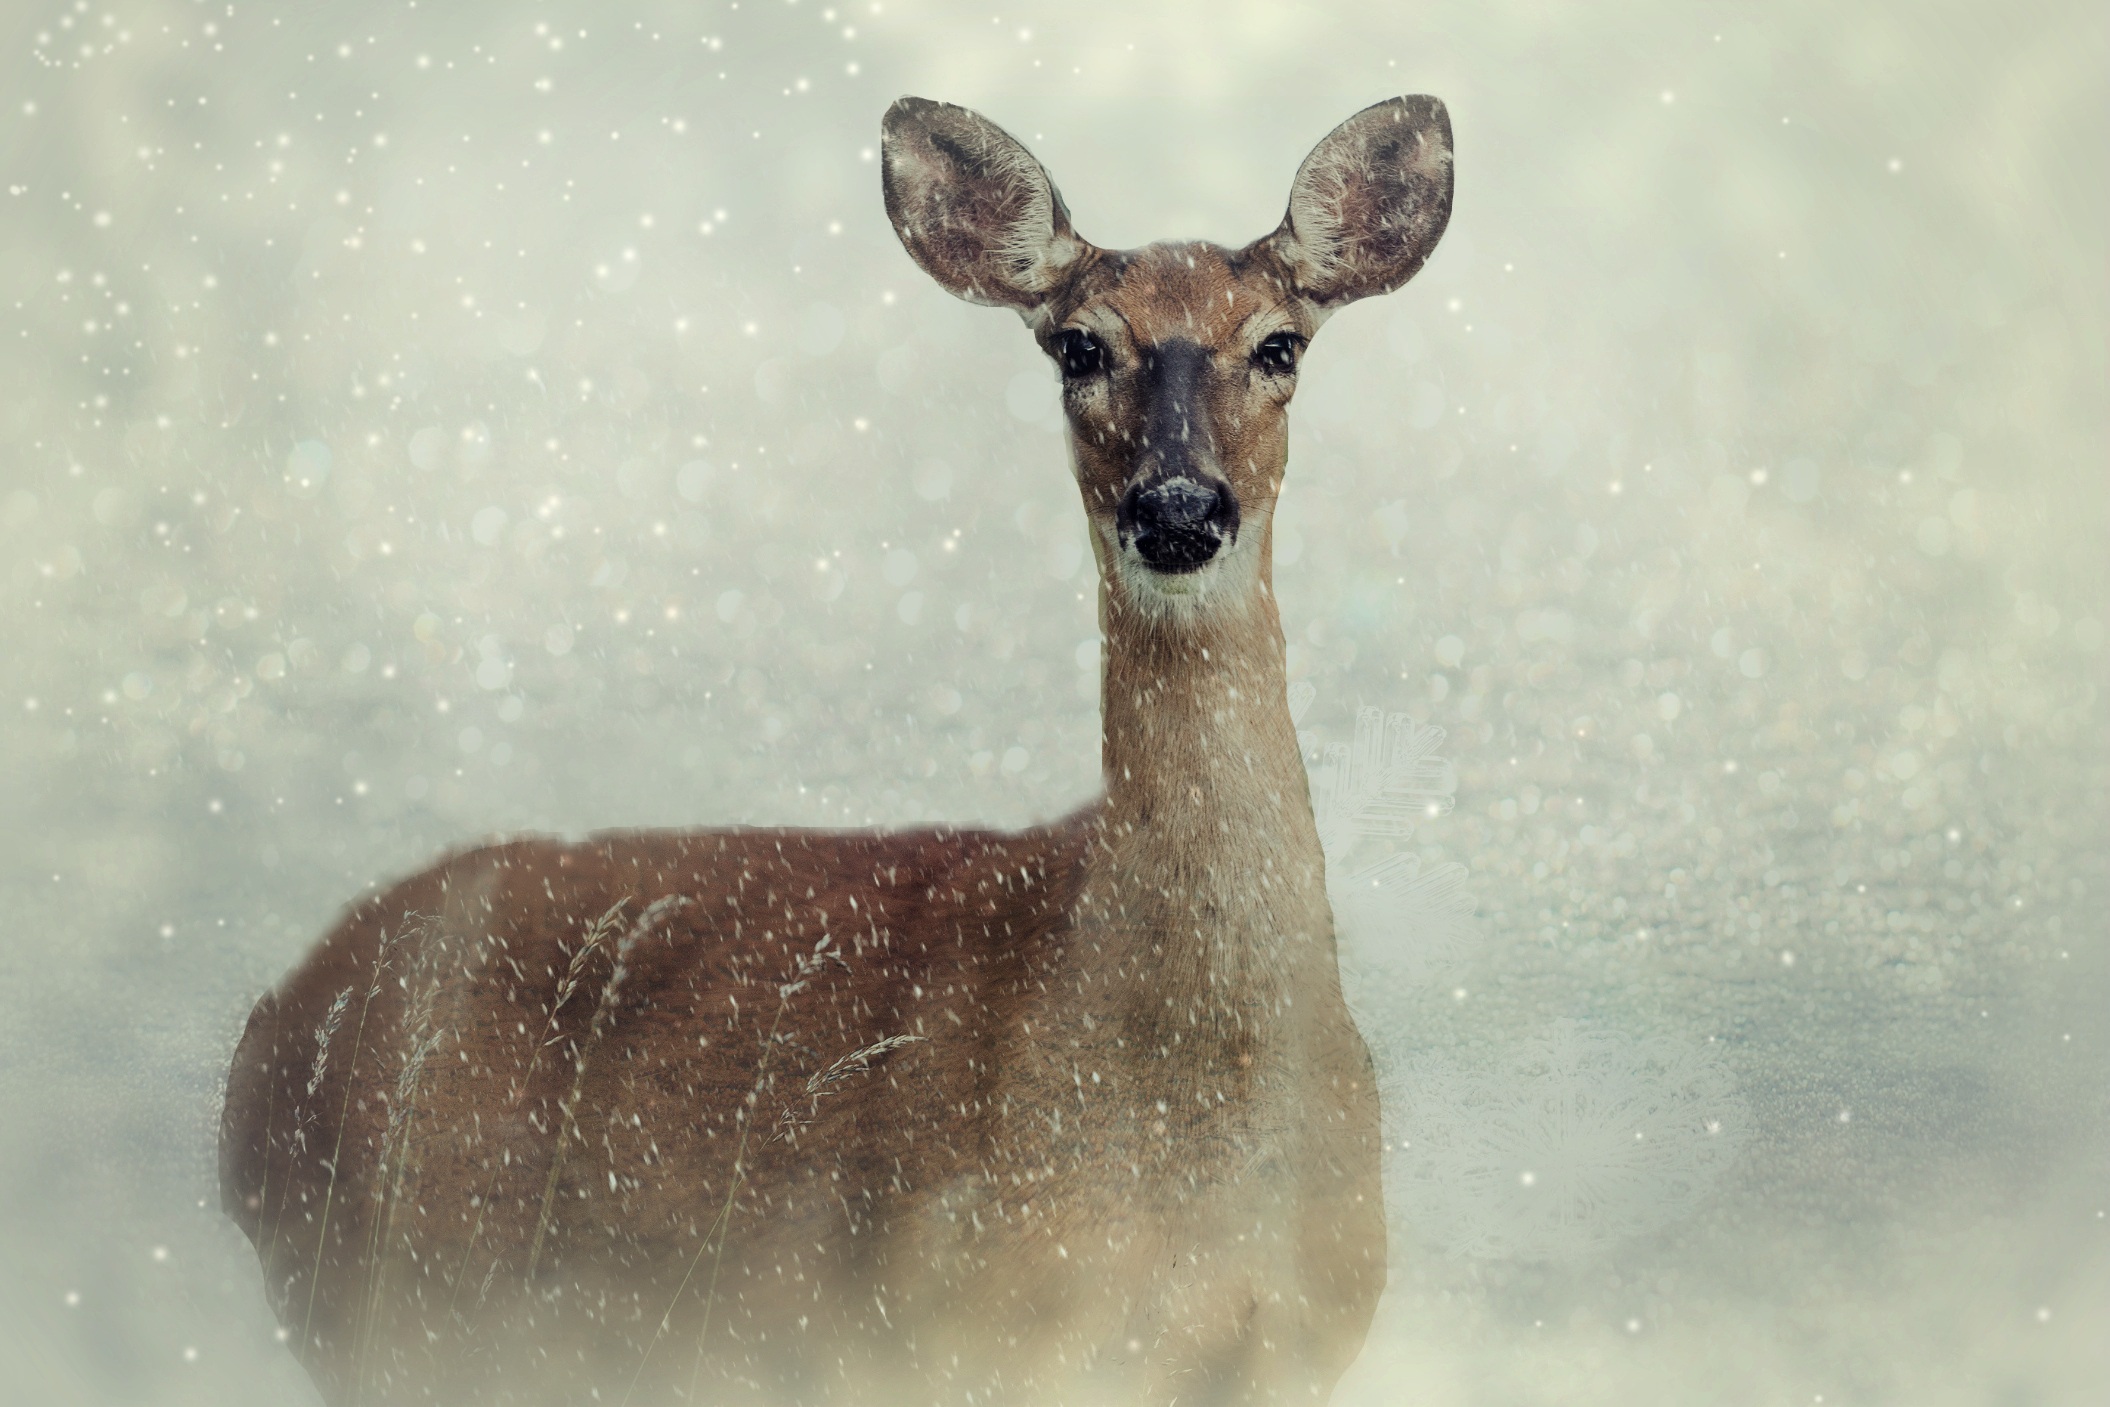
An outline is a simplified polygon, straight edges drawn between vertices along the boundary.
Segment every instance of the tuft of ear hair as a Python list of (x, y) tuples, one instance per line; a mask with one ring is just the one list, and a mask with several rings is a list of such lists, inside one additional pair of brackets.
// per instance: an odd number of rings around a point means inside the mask
[(1432, 96), (1398, 97), (1364, 109), (1336, 127), (1305, 159), (1294, 178), (1287, 212), (1280, 228), (1254, 244), (1284, 264), (1297, 291), (1328, 309), (1400, 287), (1418, 271), (1437, 244), (1448, 222), (1453, 196), (1452, 132), (1444, 103)]
[(882, 160), (885, 206), (890, 220), (909, 255), (942, 286), (967, 301), (1015, 308), (1030, 319), (1070, 265), (1091, 247), (1075, 235), (1062, 199), (1044, 169), (1022, 145), (996, 125), (969, 109), (915, 97), (902, 97), (889, 108), (882, 122)]

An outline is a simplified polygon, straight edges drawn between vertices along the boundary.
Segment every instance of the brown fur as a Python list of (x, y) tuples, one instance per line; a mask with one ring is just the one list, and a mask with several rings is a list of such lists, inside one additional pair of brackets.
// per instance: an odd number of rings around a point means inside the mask
[[(1108, 374), (1065, 388), (1075, 456), (1102, 575), (1105, 799), (1060, 823), (1020, 833), (712, 830), (504, 842), (456, 855), (354, 909), (251, 1018), (231, 1070), (221, 1140), (223, 1200), (257, 1247), (274, 1307), (329, 1401), (602, 1401), (1199, 1403), (1321, 1401), (1358, 1349), (1384, 1278), (1378, 1111), (1370, 1061), (1341, 996), (1318, 839), (1290, 718), (1268, 549), (1293, 377), (1263, 372), (1251, 352), (1271, 332), (1310, 337), (1324, 313), (1273, 236), (1241, 252), (1188, 243), (1113, 254), (1076, 241), (1045, 173), (1000, 131), (962, 110), (926, 104), (889, 113), (888, 209), (920, 212), (903, 242), (948, 288), (1019, 308), (1045, 343), (1070, 326), (1094, 328), (1108, 348)], [(1192, 470), (1228, 484), (1241, 525), (1215, 561), (1176, 578), (1140, 566), (1115, 521), (1119, 496), (1175, 450)], [(1172, 344), (1200, 348), (1172, 406), (1146, 366)]]

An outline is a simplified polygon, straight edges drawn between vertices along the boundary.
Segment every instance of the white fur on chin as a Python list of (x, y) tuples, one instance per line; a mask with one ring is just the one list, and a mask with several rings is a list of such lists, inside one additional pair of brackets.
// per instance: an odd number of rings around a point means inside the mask
[(1112, 524), (1093, 524), (1102, 541), (1102, 560), (1110, 564), (1118, 596), (1149, 620), (1175, 627), (1189, 626), (1227, 611), (1244, 609), (1258, 593), (1260, 578), (1260, 543), (1269, 540), (1266, 515), (1247, 516), (1233, 540), (1208, 563), (1189, 573), (1164, 573), (1151, 568), (1133, 548), (1122, 544)]

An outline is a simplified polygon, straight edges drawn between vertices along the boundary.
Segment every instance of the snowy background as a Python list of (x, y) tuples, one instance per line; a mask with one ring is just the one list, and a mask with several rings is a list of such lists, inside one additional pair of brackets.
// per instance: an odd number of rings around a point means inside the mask
[(1307, 359), (1277, 540), (1278, 576), (1358, 1011), (1385, 1070), (1394, 1279), (1346, 1403), (2072, 1404), (2110, 1382), (2110, 824), (2104, 742), (2106, 17), (2092, 4), (1096, 4), (218, 2), (13, 0), (0, 22), (0, 1049), (0, 1398), (31, 1403), (312, 1402), (272, 1327), (249, 1246), (217, 1213), (212, 1151), (221, 1077), (247, 1009), (361, 889), (489, 832), (682, 823), (1023, 823), (1079, 804), (1097, 784), (1096, 646), (1083, 518), (1064, 466), (1051, 374), (1013, 317), (952, 301), (915, 271), (883, 221), (875, 159), (879, 113), (903, 91), (975, 105), (1036, 149), (1091, 240), (1250, 239), (1275, 225), (1298, 159), (1341, 117), (1400, 91), (1442, 95), (1457, 127), (1457, 210), (1441, 250), (1406, 291), (1340, 314)]

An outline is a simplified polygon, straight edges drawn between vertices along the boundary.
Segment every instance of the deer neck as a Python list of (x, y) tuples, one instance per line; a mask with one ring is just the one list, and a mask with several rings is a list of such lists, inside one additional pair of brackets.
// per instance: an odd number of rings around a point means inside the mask
[(1207, 611), (1175, 612), (1134, 601), (1131, 583), (1101, 580), (1101, 613), (1106, 648), (1102, 709), (1106, 804), (1088, 876), (1086, 919), (1106, 956), (1135, 961), (1150, 978), (1139, 991), (1137, 1014), (1154, 1022), (1169, 1013), (1196, 1036), (1194, 1017), (1214, 1015), (1250, 1036), (1255, 1013), (1283, 1013), (1296, 1002), (1297, 989), (1312, 983), (1339, 994), (1323, 860), (1302, 759), (1287, 705), (1284, 643), (1268, 573), (1265, 529), (1256, 544), (1261, 567), (1237, 594), (1212, 602)]

